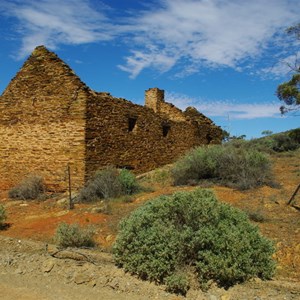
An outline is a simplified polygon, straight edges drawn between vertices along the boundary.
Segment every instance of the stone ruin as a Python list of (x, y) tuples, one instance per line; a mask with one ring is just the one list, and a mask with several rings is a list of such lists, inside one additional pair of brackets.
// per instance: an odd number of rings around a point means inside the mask
[(0, 183), (2, 188), (8, 188), (19, 182), (30, 173), (42, 176), (50, 189), (63, 191), (67, 186), (67, 176), (66, 169), (70, 166), (73, 187), (77, 188), (82, 187), (88, 178), (98, 169), (108, 165), (131, 169), (136, 173), (142, 173), (173, 162), (193, 147), (221, 142), (222, 130), (209, 119), (194, 108), (189, 107), (184, 112), (164, 100), (164, 91), (157, 88), (148, 89), (145, 94), (145, 106), (138, 105), (124, 99), (112, 97), (109, 93), (93, 91), (55, 54), (41, 45), (35, 49), (0, 97)]

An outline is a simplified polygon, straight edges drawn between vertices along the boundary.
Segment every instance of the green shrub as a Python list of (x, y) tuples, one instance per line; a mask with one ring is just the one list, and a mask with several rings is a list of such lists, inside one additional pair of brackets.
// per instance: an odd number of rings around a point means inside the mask
[(271, 257), (274, 252), (272, 243), (259, 234), (258, 228), (250, 223), (246, 214), (226, 204), (219, 203), (210, 190), (198, 189), (192, 192), (179, 192), (169, 196), (162, 196), (147, 203), (136, 210), (126, 219), (120, 223), (120, 229), (113, 250), (117, 265), (132, 273), (136, 274), (140, 277), (161, 283), (168, 284), (171, 290), (180, 290), (185, 291), (189, 285), (186, 281), (188, 277), (181, 274), (178, 278), (177, 271), (193, 267), (200, 286), (204, 287), (211, 280), (215, 281), (218, 285), (227, 287), (257, 276), (263, 279), (270, 279), (274, 272), (275, 264)]
[(264, 154), (254, 150), (249, 150), (229, 148), (225, 150), (219, 158), (219, 164), (218, 168), (219, 178), (230, 186), (230, 185), (235, 186), (241, 189), (246, 189), (266, 184), (270, 185), (273, 184), (272, 177), (271, 164), (269, 159)]
[(167, 291), (173, 293), (186, 295), (189, 289), (190, 288), (188, 279), (186, 274), (180, 273), (175, 273), (165, 278), (165, 283), (167, 287)]
[(77, 198), (78, 202), (91, 202), (100, 199), (105, 199), (114, 198), (118, 197), (122, 195), (131, 195), (139, 190), (139, 186), (134, 175), (128, 170), (122, 169), (121, 171), (116, 168), (112, 167), (108, 167), (104, 169), (97, 171), (94, 176), (80, 192)]
[(179, 185), (186, 184), (194, 180), (207, 179), (216, 178), (217, 174), (217, 158), (222, 150), (222, 148), (217, 146), (211, 147), (200, 147), (195, 149), (191, 151), (185, 156), (183, 158), (176, 162), (172, 170), (171, 170), (174, 180), (174, 185)]
[(42, 177), (33, 175), (25, 179), (18, 185), (9, 190), (8, 194), (10, 198), (15, 199), (30, 200), (37, 199), (40, 195), (44, 193), (45, 189), (45, 188)]
[(122, 186), (118, 178), (119, 174), (118, 170), (112, 167), (108, 167), (104, 169), (97, 171), (92, 179), (87, 183), (86, 187), (82, 189), (77, 199), (81, 202), (89, 202), (94, 201), (101, 198), (106, 199), (120, 196), (122, 193)]
[(54, 239), (58, 246), (63, 248), (70, 247), (93, 247), (95, 244), (94, 238), (93, 240), (94, 233), (93, 229), (91, 227), (87, 228), (82, 228), (77, 224), (72, 224), (60, 223), (56, 231)]
[(300, 146), (300, 128), (296, 129), (290, 131), (277, 134), (275, 134), (262, 138), (250, 140), (251, 141), (246, 142), (245, 147), (250, 148), (268, 153), (281, 152), (292, 151), (298, 149)]
[(299, 144), (299, 148), (300, 146), (300, 128), (298, 128), (296, 129), (290, 130), (288, 134), (289, 137), (294, 141)]
[(247, 210), (249, 211), (245, 211), (249, 218), (251, 220), (255, 222), (257, 222), (262, 223), (267, 221), (266, 217), (265, 216), (260, 210), (253, 211)]
[(180, 185), (198, 182), (202, 180), (210, 179), (216, 182), (220, 182), (226, 185), (233, 186), (241, 189), (245, 189), (265, 184), (271, 184), (272, 180), (271, 171), (271, 167), (269, 159), (263, 154), (257, 151), (251, 149), (247, 150), (242, 147), (237, 149), (235, 146), (220, 146), (216, 145), (209, 147), (201, 147), (194, 149), (181, 159), (176, 162), (172, 170), (175, 185)]
[(118, 178), (121, 184), (122, 190), (123, 193), (127, 195), (131, 195), (139, 191), (140, 188), (135, 176), (133, 173), (126, 169), (122, 169), (119, 173), (119, 174)]
[(0, 205), (0, 227), (1, 229), (4, 224), (4, 222), (6, 219), (7, 218), (5, 209), (3, 205)]
[(276, 152), (280, 152), (291, 151), (295, 150), (300, 147), (299, 143), (288, 135), (286, 134), (277, 134), (279, 135), (274, 135), (274, 137), (273, 137), (275, 144), (274, 142), (273, 150)]

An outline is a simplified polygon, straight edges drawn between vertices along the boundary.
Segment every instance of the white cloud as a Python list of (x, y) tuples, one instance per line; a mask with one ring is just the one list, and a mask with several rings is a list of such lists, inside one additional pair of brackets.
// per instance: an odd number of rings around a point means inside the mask
[[(241, 71), (248, 67), (244, 64), (250, 58), (255, 61), (270, 55), (269, 49), (279, 41), (274, 38), (288, 26), (299, 22), (300, 0), (253, 0), (249, 1), (233, 0), (153, 0), (146, 3), (143, 10), (129, 11), (118, 11), (115, 15), (113, 9), (96, 0), (1, 0), (0, 14), (13, 18), (18, 21), (15, 26), (22, 41), (22, 45), (17, 57), (22, 58), (31, 52), (35, 46), (42, 44), (54, 49), (63, 44), (69, 45), (91, 43), (116, 39), (118, 43), (124, 43), (128, 52), (123, 65), (119, 65), (120, 69), (129, 73), (131, 78), (135, 78), (146, 68), (153, 68), (163, 73), (176, 67), (177, 76), (181, 77), (201, 71), (202, 67), (217, 68), (229, 67)], [(286, 57), (292, 54), (291, 49), (286, 48)], [(272, 71), (280, 73), (279, 67), (274, 67)], [(110, 5), (110, 0), (102, 0)]]
[(91, 7), (90, 2), (86, 0), (43, 0), (37, 1), (33, 0), (13, 1), (6, 1), (4, 0), (2, 4), (2, 12), (7, 16), (19, 19), (19, 33), (22, 39), (22, 47), (18, 54), (18, 58), (22, 58), (29, 53), (38, 45), (44, 44), (50, 48), (54, 49), (61, 44), (81, 44), (113, 39), (117, 28), (109, 24), (104, 12), (97, 11)]
[(267, 77), (271, 77), (275, 76), (276, 78), (280, 78), (291, 73), (293, 73), (299, 68), (300, 62), (300, 51), (299, 51), (294, 54), (290, 55), (289, 55), (283, 58), (276, 62), (273, 66), (265, 68), (262, 69), (258, 71), (258, 74)]
[(146, 52), (140, 51), (132, 51), (132, 56), (126, 57), (126, 65), (119, 65), (120, 69), (129, 73), (131, 78), (135, 78), (143, 69), (147, 67), (147, 68), (152, 67), (157, 69), (161, 72), (165, 72), (174, 66), (176, 62), (176, 58), (158, 50), (151, 49)]
[(234, 101), (230, 101), (210, 100), (198, 98), (193, 98), (185, 95), (166, 92), (166, 101), (174, 104), (178, 107), (184, 110), (187, 106), (192, 106), (198, 109), (202, 113), (210, 117), (220, 117), (229, 118), (232, 120), (254, 119), (263, 118), (269, 118), (280, 117), (279, 107), (278, 103), (267, 102), (251, 103), (237, 103)]
[(148, 49), (140, 52), (138, 56), (147, 55), (148, 60), (141, 60), (134, 54), (126, 58), (126, 64), (121, 68), (135, 77), (145, 68), (152, 67), (162, 68), (166, 72), (168, 69), (162, 65), (163, 61), (157, 58), (158, 53), (162, 52), (167, 53), (169, 57), (176, 60), (169, 65), (169, 69), (176, 63), (182, 62), (188, 70), (186, 73), (197, 72), (202, 66), (217, 67), (228, 67), (240, 70), (240, 64), (250, 57), (260, 56), (272, 41), (275, 33), (299, 20), (300, 2), (292, 0), (254, 0), (250, 1), (230, 0), (161, 0), (162, 7), (146, 11), (136, 19), (133, 27), (135, 35), (139, 37), (136, 41), (138, 45), (150, 45), (156, 50), (152, 52)]

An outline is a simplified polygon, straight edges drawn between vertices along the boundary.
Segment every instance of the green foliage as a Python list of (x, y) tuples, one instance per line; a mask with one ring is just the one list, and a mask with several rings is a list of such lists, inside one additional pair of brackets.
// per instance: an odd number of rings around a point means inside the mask
[(222, 141), (224, 142), (228, 142), (230, 139), (230, 133), (225, 130), (222, 130)]
[(113, 197), (118, 197), (121, 193), (121, 185), (118, 179), (118, 170), (115, 168), (109, 167), (105, 169), (96, 172), (94, 177), (90, 180), (85, 188), (81, 190), (79, 197), (80, 201), (87, 202), (94, 201), (100, 198), (105, 199)]
[(260, 133), (263, 135), (268, 136), (274, 133), (270, 130), (265, 130)]
[(80, 192), (80, 193), (77, 199), (80, 202), (90, 202), (95, 201), (99, 199), (104, 199), (115, 198), (124, 195), (130, 195), (138, 191), (140, 188), (134, 175), (128, 170), (123, 169), (120, 171), (113, 167), (108, 167), (104, 169), (97, 171), (95, 175)]
[(11, 189), (10, 189), (8, 194), (10, 198), (15, 199), (30, 200), (37, 199), (40, 195), (44, 193), (45, 189), (45, 187), (43, 181), (43, 177), (33, 175), (25, 179), (19, 184)]
[(175, 273), (165, 278), (165, 283), (167, 287), (167, 291), (170, 292), (178, 294), (186, 295), (190, 287), (189, 285), (189, 281), (186, 274), (182, 273)]
[(3, 224), (6, 219), (7, 218), (5, 209), (3, 205), (0, 205), (0, 229), (3, 225)]
[(253, 211), (248, 211), (250, 210), (246, 211), (247, 214), (250, 220), (253, 220), (251, 221), (262, 223), (266, 221), (266, 219), (263, 213), (259, 210)]
[(288, 132), (288, 136), (295, 142), (299, 144), (299, 148), (300, 146), (300, 128), (296, 128), (296, 129), (291, 130)]
[[(279, 85), (277, 89), (277, 97), (287, 105), (289, 107), (283, 106), (280, 109), (282, 113), (283, 114), (289, 111), (299, 109), (300, 101), (300, 68), (299, 61), (296, 60), (295, 65), (294, 67), (289, 66), (295, 73), (293, 74), (291, 79), (290, 80)], [(296, 39), (300, 40), (300, 23), (296, 25), (291, 27), (287, 28), (287, 33), (291, 35), (294, 35)]]
[(56, 231), (55, 236), (54, 238), (59, 247), (63, 248), (72, 247), (93, 247), (95, 244), (94, 238), (93, 240), (94, 233), (93, 229), (91, 227), (87, 228), (82, 228), (77, 224), (72, 224), (60, 223)]
[(248, 149), (253, 149), (271, 154), (275, 152), (293, 151), (300, 147), (300, 128), (299, 128), (277, 134), (272, 134), (272, 135), (257, 139), (254, 139), (246, 142), (243, 146)]
[(300, 74), (294, 74), (291, 79), (290, 81), (280, 84), (277, 89), (277, 95), (280, 100), (286, 102), (284, 103), (290, 106), (293, 105), (299, 105), (300, 103), (300, 93), (299, 89), (300, 83)]
[(119, 173), (119, 177), (118, 178), (121, 184), (122, 190), (123, 193), (127, 195), (131, 195), (137, 192), (140, 188), (135, 176), (133, 173), (126, 169), (122, 169)]
[(187, 273), (178, 274), (177, 270), (193, 269), (200, 286), (204, 287), (211, 279), (219, 285), (227, 287), (257, 276), (263, 279), (271, 278), (275, 269), (275, 264), (271, 257), (274, 252), (272, 243), (259, 234), (258, 228), (250, 223), (246, 214), (226, 204), (218, 202), (211, 190), (198, 189), (192, 192), (179, 192), (169, 196), (162, 196), (151, 201), (140, 207), (127, 218), (121, 222), (119, 232), (113, 250), (117, 264), (126, 270), (137, 275), (142, 278), (166, 284), (170, 290), (185, 293), (189, 285)]
[(284, 134), (278, 134), (273, 137), (274, 142), (273, 149), (276, 152), (282, 152), (296, 150), (298, 147), (299, 149), (300, 144), (298, 143), (289, 136), (290, 135)]
[(271, 167), (269, 159), (263, 154), (251, 149), (247, 150), (243, 147), (231, 146), (222, 146), (216, 145), (209, 147), (200, 147), (191, 151), (185, 156), (183, 158), (176, 162), (172, 170), (175, 185), (189, 184), (195, 182), (205, 179), (211, 179), (211, 180), (242, 189), (245, 189), (265, 184), (271, 184)]

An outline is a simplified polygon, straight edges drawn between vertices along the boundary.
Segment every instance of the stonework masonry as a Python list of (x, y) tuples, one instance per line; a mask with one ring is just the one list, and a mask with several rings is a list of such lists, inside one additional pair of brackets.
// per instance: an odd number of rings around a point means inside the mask
[(0, 187), (8, 188), (14, 185), (30, 174), (42, 175), (49, 188), (56, 190), (64, 190), (67, 186), (67, 168), (70, 164), (72, 183), (73, 188), (81, 188), (89, 177), (98, 169), (108, 165), (131, 169), (136, 173), (147, 171), (172, 162), (191, 148), (201, 145), (221, 142), (222, 130), (209, 119), (192, 107), (183, 112), (175, 106), (164, 101), (164, 91), (157, 88), (147, 90), (145, 94), (145, 107), (123, 99), (115, 98), (108, 93), (95, 92), (85, 85), (63, 61), (43, 46), (39, 46), (34, 51), (0, 97)]

